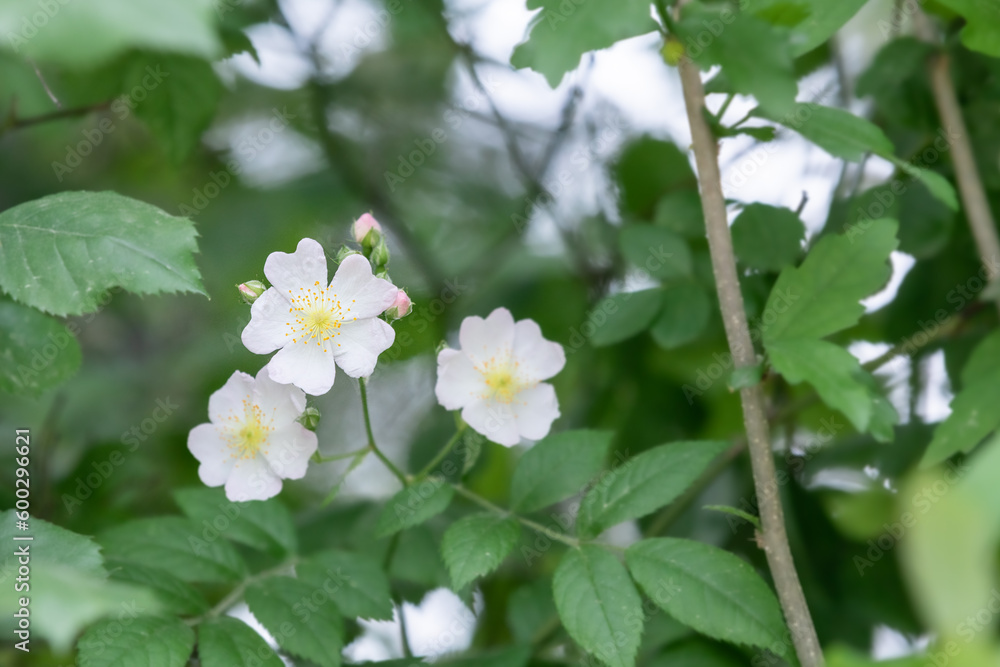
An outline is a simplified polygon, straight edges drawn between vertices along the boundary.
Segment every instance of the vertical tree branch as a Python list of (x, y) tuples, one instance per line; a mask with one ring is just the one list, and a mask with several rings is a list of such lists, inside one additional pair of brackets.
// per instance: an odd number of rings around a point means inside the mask
[[(787, 537), (770, 440), (769, 427), (765, 417), (763, 393), (760, 384), (740, 391), (755, 487), (763, 530), (762, 543), (777, 592), (802, 667), (822, 667), (825, 662), (793, 561)], [(691, 131), (712, 263), (728, 343), (737, 369), (756, 364), (756, 356), (751, 339), (738, 279), (731, 235), (729, 230), (718, 162), (717, 143), (703, 115), (705, 96), (698, 69), (687, 57), (679, 65), (687, 114)]]

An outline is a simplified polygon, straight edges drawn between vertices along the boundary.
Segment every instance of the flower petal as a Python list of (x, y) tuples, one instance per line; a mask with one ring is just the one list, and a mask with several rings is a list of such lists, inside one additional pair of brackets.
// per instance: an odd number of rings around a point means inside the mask
[(276, 353), (268, 364), (269, 378), (280, 384), (293, 384), (312, 396), (318, 396), (327, 393), (334, 383), (336, 370), (332, 352), (326, 351), (318, 345), (302, 341), (287, 345)]
[(435, 387), (435, 392), (438, 402), (448, 410), (456, 410), (481, 399), (486, 389), (483, 376), (474, 366), (468, 355), (461, 351), (447, 348), (439, 352), (438, 359), (437, 381)]
[(303, 477), (307, 471), (309, 460), (318, 447), (318, 440), (315, 433), (295, 422), (285, 427), (277, 430), (269, 436), (267, 447), (263, 454), (274, 473), (283, 479), (298, 479)]
[(330, 284), (330, 288), (344, 306), (351, 310), (345, 314), (345, 321), (374, 317), (385, 311), (395, 300), (398, 289), (388, 281), (374, 277), (369, 261), (360, 255), (350, 255), (341, 262)]
[(208, 486), (219, 486), (226, 482), (232, 470), (236, 460), (231, 454), (228, 443), (221, 438), (218, 427), (212, 424), (204, 423), (193, 428), (189, 433), (187, 447), (192, 454), (200, 463), (198, 473), (202, 482)]
[(516, 396), (512, 404), (519, 434), (524, 437), (533, 440), (538, 440), (544, 437), (549, 433), (552, 424), (560, 415), (557, 398), (553, 385), (546, 383), (541, 383), (533, 387), (522, 391)]
[(462, 419), (472, 428), (492, 441), (508, 447), (516, 445), (520, 441), (517, 422), (510, 405), (490, 399), (477, 401), (466, 406), (461, 413)]
[(395, 334), (393, 328), (383, 320), (376, 318), (368, 318), (342, 324), (334, 341), (337, 345), (332, 349), (337, 364), (351, 377), (367, 377), (373, 372), (379, 355), (393, 345)]
[(514, 321), (510, 312), (505, 308), (497, 308), (485, 319), (475, 316), (466, 317), (461, 324), (459, 338), (462, 350), (470, 357), (474, 364), (478, 364), (500, 353), (511, 350), (514, 340)]
[(254, 379), (249, 375), (237, 370), (227, 381), (225, 385), (213, 393), (209, 399), (209, 420), (215, 424), (223, 424), (227, 419), (234, 418), (242, 420), (245, 412), (244, 401), (252, 400), (254, 385)]
[(265, 416), (273, 420), (271, 424), (273, 428), (279, 429), (291, 424), (302, 414), (306, 406), (306, 398), (303, 390), (291, 384), (280, 384), (270, 377), (269, 366), (265, 365), (257, 374), (255, 387), (254, 402), (258, 405)]
[(264, 270), (265, 275), (271, 283), (281, 294), (286, 295), (291, 291), (299, 288), (312, 286), (318, 283), (325, 287), (327, 276), (327, 262), (325, 253), (321, 245), (313, 239), (305, 238), (298, 243), (295, 253), (272, 252), (265, 261)]
[(544, 339), (539, 325), (531, 319), (525, 319), (515, 323), (514, 332), (513, 355), (527, 375), (534, 381), (549, 379), (561, 371), (565, 364), (565, 353), (561, 345)]
[(290, 303), (278, 290), (272, 287), (265, 291), (254, 303), (251, 307), (251, 320), (244, 329), (241, 336), (243, 344), (252, 352), (258, 354), (268, 354), (285, 345), (289, 340), (290, 328), (288, 324)]
[(265, 500), (278, 494), (282, 487), (281, 479), (273, 472), (264, 458), (258, 456), (237, 461), (225, 486), (226, 496), (230, 501), (239, 502), (254, 500)]

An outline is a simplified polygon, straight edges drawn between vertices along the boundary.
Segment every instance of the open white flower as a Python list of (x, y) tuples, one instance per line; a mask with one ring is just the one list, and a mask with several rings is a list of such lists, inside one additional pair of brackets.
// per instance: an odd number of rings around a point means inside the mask
[(306, 399), (303, 391), (291, 385), (276, 383), (269, 375), (266, 365), (255, 378), (239, 371), (235, 372), (222, 388), (213, 393), (209, 400), (209, 423), (201, 424), (192, 429), (188, 438), (188, 448), (200, 463), (199, 476), (207, 486), (225, 485), (226, 497), (233, 501), (264, 500), (280, 492), (283, 479), (299, 479), (305, 475), (309, 459), (317, 449), (317, 435), (295, 421), (305, 409)]
[(497, 443), (507, 446), (517, 445), (521, 437), (538, 440), (548, 434), (552, 423), (560, 415), (557, 398), (553, 386), (542, 381), (555, 376), (565, 366), (565, 355), (561, 345), (544, 339), (537, 323), (529, 319), (516, 322), (506, 308), (497, 308), (486, 318), (468, 317), (463, 320), (459, 335), (461, 349), (443, 349), (438, 356), (438, 375), (435, 391), (439, 403), (449, 410), (462, 409), (461, 416), (473, 429)]
[(338, 364), (350, 377), (368, 376), (373, 372), (379, 354), (390, 348), (394, 340), (394, 329), (378, 316), (394, 303), (398, 290), (390, 282), (374, 277), (369, 262), (361, 254), (345, 257), (328, 286), (326, 257), (320, 243), (307, 238), (300, 241), (294, 253), (274, 252), (265, 261), (264, 272), (272, 286), (252, 304), (250, 321), (242, 334), (243, 343), (252, 353), (265, 354), (279, 350), (269, 363), (270, 376), (279, 383), (295, 385), (311, 395), (324, 395), (333, 385)]

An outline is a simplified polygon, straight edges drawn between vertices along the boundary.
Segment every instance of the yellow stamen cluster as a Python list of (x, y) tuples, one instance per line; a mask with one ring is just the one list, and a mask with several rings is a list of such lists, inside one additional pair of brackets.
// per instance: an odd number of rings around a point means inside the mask
[(527, 378), (520, 368), (520, 363), (513, 358), (510, 350), (504, 350), (499, 353), (475, 362), (475, 367), (482, 375), (486, 388), (479, 398), (486, 399), (492, 399), (505, 404), (511, 404), (520, 392), (537, 384)]
[(243, 399), (243, 414), (231, 414), (223, 419), (223, 439), (228, 443), (231, 457), (240, 460), (254, 459), (259, 453), (269, 454), (269, 438), (274, 429), (273, 424), (273, 416), (268, 418), (260, 406), (252, 402), (249, 396)]
[(291, 319), (286, 325), (289, 329), (285, 336), (291, 338), (293, 343), (314, 343), (325, 351), (329, 351), (328, 343), (335, 343), (338, 348), (341, 344), (335, 342), (344, 321), (356, 321), (357, 317), (350, 317), (351, 307), (346, 309), (336, 293), (332, 293), (329, 288), (316, 281), (313, 286), (306, 288), (299, 288), (297, 294), (292, 290), (288, 291)]

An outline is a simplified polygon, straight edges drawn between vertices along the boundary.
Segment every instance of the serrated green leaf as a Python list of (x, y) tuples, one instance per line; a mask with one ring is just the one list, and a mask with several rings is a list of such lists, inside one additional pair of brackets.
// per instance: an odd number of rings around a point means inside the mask
[(224, 583), (239, 580), (247, 574), (246, 565), (232, 546), (220, 537), (211, 538), (196, 522), (180, 517), (160, 517), (135, 520), (112, 527), (99, 536), (98, 540), (103, 547), (107, 557), (167, 570), (186, 582)]
[(446, 509), (454, 496), (454, 488), (443, 479), (436, 477), (430, 477), (401, 490), (388, 501), (375, 526), (376, 535), (380, 537), (388, 536), (401, 530), (421, 524)]
[(81, 363), (81, 351), (75, 336), (59, 321), (27, 306), (0, 299), (0, 377), (0, 391), (8, 393), (24, 393), (34, 395), (59, 384), (75, 374)]
[(112, 561), (108, 565), (110, 579), (142, 586), (150, 589), (162, 605), (165, 612), (181, 615), (195, 616), (208, 611), (209, 606), (204, 597), (193, 587), (182, 581), (166, 570), (145, 566), (141, 564), (119, 561)]
[(244, 655), (253, 655), (255, 667), (284, 667), (283, 661), (278, 657), (261, 636), (243, 622), (232, 617), (224, 616), (207, 620), (198, 626), (198, 638), (199, 656), (204, 667), (225, 666), (241, 666), (246, 664)]
[[(808, 15), (802, 20), (794, 23), (792, 31), (792, 55), (796, 58), (818, 47), (830, 38), (860, 10), (867, 0), (838, 0), (838, 2), (829, 2), (825, 0), (803, 0), (802, 4)], [(765, 0), (761, 2), (755, 2), (752, 6), (752, 11), (759, 15), (765, 15), (774, 8), (787, 4), (784, 0)]]
[(275, 498), (264, 501), (232, 502), (228, 500), (222, 488), (191, 487), (173, 491), (174, 498), (181, 510), (210, 535), (220, 535), (225, 538), (264, 551), (294, 553), (298, 547), (292, 516), (284, 505)]
[(689, 540), (672, 538), (644, 539), (626, 549), (626, 560), (630, 572), (650, 599), (673, 617), (704, 635), (728, 642), (781, 651), (779, 655), (794, 660), (793, 648), (783, 640), (786, 630), (778, 602), (773, 592), (752, 567), (735, 555), (712, 546)]
[(704, 288), (692, 281), (681, 281), (665, 285), (662, 289), (663, 293), (661, 311), (650, 330), (653, 339), (664, 349), (673, 349), (696, 340), (708, 324), (711, 313), (712, 303)]
[(960, 14), (967, 20), (960, 34), (961, 41), (968, 48), (996, 58), (1000, 58), (1000, 7), (997, 3), (981, 0), (936, 0), (941, 4)]
[(521, 532), (519, 523), (512, 518), (483, 513), (468, 516), (452, 524), (444, 534), (441, 546), (442, 555), (451, 575), (454, 588), (460, 590), (475, 579), (490, 573), (498, 567), (518, 542)]
[[(665, 197), (687, 191), (697, 198), (697, 181), (686, 155), (673, 143), (644, 136), (629, 144), (613, 167), (614, 176), (620, 188), (621, 205), (623, 210), (635, 218), (647, 220), (652, 219), (659, 203)], [(700, 200), (697, 204), (700, 215)]]
[(644, 619), (641, 600), (625, 568), (614, 555), (597, 546), (584, 545), (565, 554), (554, 574), (553, 591), (559, 615), (569, 635), (584, 649), (611, 667), (634, 667)]
[(516, 46), (511, 57), (511, 65), (516, 68), (528, 67), (544, 75), (550, 86), (556, 88), (566, 73), (577, 68), (582, 55), (590, 51), (608, 48), (618, 41), (655, 31), (657, 26), (651, 19), (649, 3), (642, 0), (623, 0), (616, 2), (604, 0), (582, 3), (566, 3), (561, 0), (527, 0), (527, 10), (542, 9), (534, 18), (525, 41)]
[(797, 103), (789, 113), (783, 116), (778, 116), (762, 110), (754, 113), (782, 124), (794, 130), (835, 157), (854, 162), (860, 161), (866, 154), (871, 153), (885, 157), (892, 156), (894, 151), (893, 144), (878, 126), (845, 110), (809, 103)]
[(762, 324), (764, 344), (768, 348), (778, 341), (796, 338), (821, 338), (856, 324), (865, 309), (859, 302), (886, 284), (892, 272), (887, 258), (897, 245), (895, 221), (884, 219), (869, 222), (851, 229), (847, 235), (833, 235), (822, 237), (809, 252), (801, 266), (783, 269), (768, 299), (764, 312), (773, 314), (771, 322)]
[[(215, 12), (212, 3), (204, 0), (181, 0), (165, 3), (154, 0), (89, 0), (85, 2), (60, 2), (51, 13), (43, 12), (35, 0), (12, 0), (0, 4), (0, 33), (6, 36), (0, 47), (15, 52), (20, 56), (70, 67), (81, 68), (97, 65), (131, 49), (138, 48), (170, 53), (182, 53), (211, 59), (221, 55), (221, 45), (214, 28)], [(46, 19), (41, 28), (31, 18), (39, 14)]]
[(628, 460), (602, 479), (601, 483), (589, 491), (581, 503), (578, 520), (578, 533), (585, 538), (596, 536), (604, 530), (624, 521), (644, 516), (668, 504), (681, 494), (730, 443), (722, 441), (686, 441), (663, 445), (646, 451)]
[(581, 491), (603, 468), (614, 436), (614, 432), (591, 430), (574, 430), (551, 435), (538, 442), (521, 457), (516, 466), (511, 480), (511, 506), (519, 512), (532, 512), (566, 499)]
[(756, 203), (745, 207), (734, 222), (731, 229), (734, 247), (738, 258), (748, 266), (765, 271), (778, 271), (793, 264), (802, 253), (802, 245), (805, 233), (805, 226), (794, 212), (786, 208)]
[(762, 107), (778, 115), (786, 114), (793, 110), (797, 88), (792, 59), (792, 50), (789, 31), (771, 24), (747, 12), (736, 12), (728, 6), (718, 8), (690, 2), (683, 10), (680, 21), (675, 25), (679, 37), (685, 44), (686, 53), (704, 70), (713, 65), (720, 65), (734, 91), (756, 97)]
[(185, 667), (194, 648), (195, 632), (179, 619), (171, 617), (139, 616), (135, 617), (124, 616), (120, 619), (110, 618), (96, 623), (85, 632), (78, 643), (78, 667), (135, 667), (139, 665), (146, 667)]
[(271, 577), (251, 585), (246, 591), (246, 600), (250, 611), (275, 639), (280, 647), (292, 654), (316, 663), (324, 667), (340, 667), (343, 644), (343, 622), (334, 600), (328, 595), (318, 596), (320, 589), (301, 580), (285, 577)]
[(393, 616), (393, 606), (388, 578), (376, 561), (364, 555), (336, 550), (328, 550), (311, 556), (295, 568), (299, 578), (315, 587), (321, 588), (334, 599), (340, 612), (346, 617), (376, 620), (391, 620)]
[(626, 259), (641, 270), (653, 277), (667, 280), (692, 275), (692, 260), (690, 250), (685, 240), (677, 234), (662, 227), (644, 224), (633, 224), (623, 227), (620, 237), (620, 247)]
[(660, 312), (663, 301), (663, 291), (657, 288), (635, 292), (619, 293), (606, 298), (599, 302), (589, 314), (587, 320), (593, 330), (590, 339), (592, 345), (599, 347), (618, 343), (645, 331)]
[(0, 247), (11, 261), (0, 262), (0, 288), (22, 303), (56, 315), (79, 314), (96, 310), (106, 290), (117, 287), (144, 294), (185, 291), (206, 295), (193, 256), (197, 252), (196, 233), (190, 220), (171, 216), (149, 204), (110, 192), (64, 192), (22, 204), (0, 213)]
[(210, 63), (202, 59), (184, 56), (166, 56), (162, 54), (151, 54), (130, 59), (130, 66), (124, 81), (126, 90), (145, 89), (147, 93), (142, 101), (135, 105), (135, 113), (149, 128), (173, 163), (180, 163), (198, 144), (202, 133), (210, 124), (221, 96), (222, 87)]

